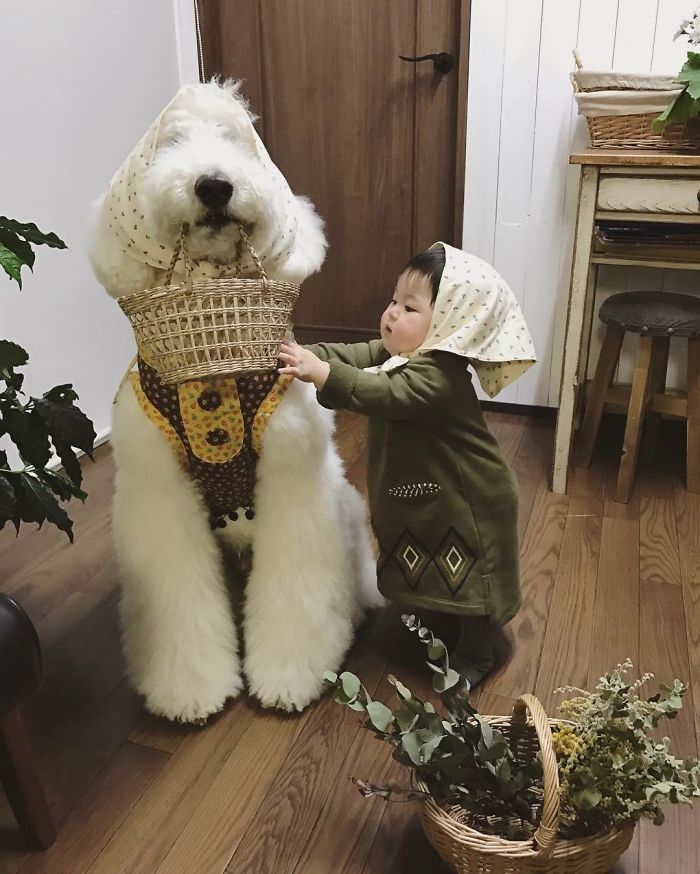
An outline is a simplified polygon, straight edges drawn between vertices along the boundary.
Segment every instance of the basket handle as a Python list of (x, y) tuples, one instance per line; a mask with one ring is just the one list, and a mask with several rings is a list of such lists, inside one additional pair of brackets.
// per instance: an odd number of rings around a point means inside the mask
[(559, 776), (548, 717), (539, 700), (534, 695), (524, 694), (516, 702), (513, 709), (512, 725), (524, 727), (527, 723), (527, 713), (530, 713), (539, 742), (542, 756), (544, 793), (541, 822), (534, 835), (534, 840), (539, 850), (538, 855), (545, 859), (550, 857), (553, 851), (559, 824)]
[(173, 253), (171, 260), (166, 272), (165, 281), (164, 285), (170, 285), (177, 261), (182, 256), (185, 273), (185, 282), (188, 287), (191, 286), (191, 276), (194, 265), (186, 250), (185, 239), (189, 231), (189, 225), (183, 222)]
[[(573, 55), (577, 71), (582, 69), (583, 66), (581, 58), (579, 53), (578, 48), (573, 48)], [(570, 72), (569, 77), (573, 87), (574, 92), (578, 93), (580, 89), (574, 72)]]
[[(183, 223), (173, 253), (170, 263), (166, 271), (165, 285), (170, 285), (178, 259), (182, 256), (185, 272), (185, 285), (191, 288), (191, 275), (194, 267), (194, 263), (187, 252), (185, 242), (189, 229), (189, 223)], [(251, 243), (248, 235), (242, 224), (238, 224), (239, 238), (236, 257), (237, 267), (241, 259), (241, 246), (245, 245), (258, 271), (260, 278), (266, 282), (268, 278), (257, 253)]]
[(237, 262), (240, 262), (241, 248), (241, 244), (245, 245), (259, 273), (260, 278), (267, 281), (267, 276), (260, 259), (257, 253), (253, 247), (244, 226), (240, 223), (237, 225), (239, 233), (239, 244), (237, 254)]

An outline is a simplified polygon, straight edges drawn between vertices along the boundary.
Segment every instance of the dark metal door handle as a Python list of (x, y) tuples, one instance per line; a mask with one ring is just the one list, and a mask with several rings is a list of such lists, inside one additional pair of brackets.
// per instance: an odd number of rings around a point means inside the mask
[(427, 60), (432, 60), (435, 70), (439, 73), (444, 74), (448, 73), (453, 69), (454, 61), (452, 55), (446, 52), (432, 53), (417, 57), (398, 56), (403, 60), (415, 63)]

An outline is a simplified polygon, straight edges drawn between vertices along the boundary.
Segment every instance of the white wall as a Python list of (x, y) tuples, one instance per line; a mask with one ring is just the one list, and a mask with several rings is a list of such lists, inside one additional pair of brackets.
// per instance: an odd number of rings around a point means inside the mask
[(108, 432), (113, 394), (135, 350), (132, 332), (122, 312), (94, 280), (86, 256), (86, 218), (90, 204), (178, 86), (181, 74), (191, 76), (192, 52), (177, 52), (173, 0), (64, 0), (32, 0), (28, 3), (4, 3), (0, 28), (0, 77), (3, 99), (0, 162), (0, 214), (36, 223), (41, 229), (56, 232), (70, 246), (70, 252), (39, 248), (33, 274), (25, 271), (22, 292), (4, 274), (0, 275), (0, 335), (24, 345), (30, 355), (26, 381), (27, 392), (39, 393), (58, 383), (72, 382), (80, 396), (80, 406), (93, 420), (99, 436)]
[[(676, 73), (680, 68), (689, 45), (672, 39), (682, 18), (689, 17), (697, 4), (694, 0), (472, 0), (464, 233), (463, 246), (493, 263), (513, 288), (523, 307), (539, 355), (539, 364), (496, 399), (503, 402), (540, 405), (557, 405), (579, 169), (568, 166), (569, 153), (588, 146), (586, 123), (577, 116), (568, 74), (573, 68), (572, 49), (577, 46), (587, 68)], [(599, 277), (599, 303), (607, 293), (642, 288), (693, 291), (700, 285), (700, 277), (693, 273), (635, 268), (603, 268)], [(682, 386), (685, 349), (680, 346), (672, 351), (670, 382)], [(631, 380), (632, 342), (627, 344), (619, 378)], [(594, 366), (600, 342), (600, 327), (596, 318), (591, 359)]]

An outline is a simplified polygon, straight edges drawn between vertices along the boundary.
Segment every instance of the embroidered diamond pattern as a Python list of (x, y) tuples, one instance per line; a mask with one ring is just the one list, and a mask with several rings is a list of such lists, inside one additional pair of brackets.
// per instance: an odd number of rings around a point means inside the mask
[(435, 555), (435, 562), (451, 594), (454, 598), (461, 589), (476, 563), (476, 558), (467, 547), (462, 539), (453, 528), (448, 533), (438, 548)]
[(449, 552), (445, 557), (445, 560), (452, 574), (455, 575), (458, 573), (460, 566), (465, 560), (455, 546), (452, 546)]
[(419, 554), (409, 545), (407, 545), (401, 557), (412, 572), (415, 568), (420, 559)]
[(414, 591), (431, 560), (430, 554), (407, 529), (397, 543), (392, 552), (392, 558), (397, 562), (408, 585)]

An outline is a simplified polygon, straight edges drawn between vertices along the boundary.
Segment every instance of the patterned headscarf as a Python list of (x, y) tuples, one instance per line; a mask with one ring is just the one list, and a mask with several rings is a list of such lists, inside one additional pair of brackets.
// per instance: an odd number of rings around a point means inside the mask
[[(201, 89), (221, 89), (217, 84), (184, 85), (154, 122), (113, 177), (107, 193), (107, 205), (110, 217), (109, 226), (121, 244), (123, 253), (141, 262), (163, 270), (167, 270), (173, 255), (172, 247), (152, 235), (152, 229), (145, 227), (144, 178), (154, 158), (161, 126), (168, 113), (180, 108), (184, 98)], [(274, 248), (262, 257), (263, 265), (273, 273), (277, 263), (285, 263), (293, 246), (297, 224), (297, 208), (295, 199), (284, 176), (272, 161), (243, 107), (230, 95), (225, 97), (231, 100), (231, 111), (237, 113), (239, 122), (245, 112), (244, 132), (276, 190), (276, 194), (286, 205), (283, 223), (275, 237)], [(237, 263), (218, 264), (202, 261), (195, 262), (192, 277), (196, 278), (230, 276), (236, 273), (236, 265), (242, 274), (256, 273), (255, 265), (245, 249)], [(181, 281), (184, 265), (181, 259), (176, 265), (174, 281)], [(231, 260), (238, 254), (232, 251)]]
[(415, 356), (429, 351), (444, 351), (467, 358), (477, 373), (483, 390), (492, 398), (526, 372), (536, 361), (535, 350), (518, 302), (510, 288), (494, 268), (479, 258), (442, 242), (437, 242), (431, 248), (442, 246), (445, 252), (445, 264), (433, 310), (433, 318), (427, 335), (422, 345), (408, 356), (394, 356), (379, 367), (367, 369), (388, 371), (402, 365)]

